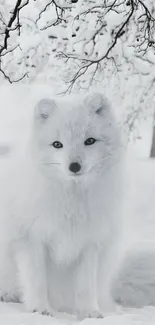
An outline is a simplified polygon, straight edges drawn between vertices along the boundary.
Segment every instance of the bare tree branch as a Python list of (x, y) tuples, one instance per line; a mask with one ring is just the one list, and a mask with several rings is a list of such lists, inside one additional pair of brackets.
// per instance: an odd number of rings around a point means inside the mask
[(50, 1), (50, 2), (46, 4), (44, 8), (40, 11), (39, 15), (36, 21), (36, 23), (40, 20), (42, 15), (53, 2), (53, 0)]
[[(70, 84), (66, 91), (69, 91), (70, 92), (74, 85), (74, 84), (77, 80), (78, 79), (87, 72), (88, 69), (93, 65), (95, 65), (94, 73), (93, 74), (93, 78), (94, 78), (96, 74), (98, 69), (99, 63), (105, 59), (109, 60), (110, 59), (114, 61), (115, 61), (113, 57), (109, 57), (109, 55), (112, 50), (115, 46), (119, 37), (121, 37), (123, 31), (125, 27), (129, 22), (134, 12), (135, 4), (134, 5), (134, 0), (131, 0), (131, 8), (127, 17), (116, 33), (113, 41), (109, 48), (107, 50), (105, 54), (96, 59), (92, 59), (86, 58), (81, 59), (77, 57), (72, 55), (68, 55), (63, 53), (61, 53), (61, 55), (68, 59), (73, 59), (78, 60), (83, 62), (82, 66), (81, 66), (75, 74), (73, 78), (70, 80)], [(115, 0), (111, 6), (110, 7), (116, 3), (116, 0)]]
[(0, 49), (0, 57), (3, 52), (3, 51), (8, 49), (8, 40), (10, 36), (10, 32), (12, 28), (13, 23), (16, 21), (17, 21), (16, 25), (13, 30), (19, 29), (18, 30), (20, 35), (20, 29), (21, 27), (19, 19), (19, 13), (22, 8), (26, 6), (29, 2), (29, 0), (26, 0), (22, 6), (22, 0), (17, 0), (16, 4), (12, 12), (11, 11), (11, 15), (7, 25), (6, 26), (4, 32), (4, 39), (3, 44)]
[[(98, 70), (99, 63), (103, 62), (101, 61), (112, 59), (115, 63), (115, 60), (112, 54), (112, 51), (115, 47), (119, 38), (123, 36), (128, 31), (128, 27), (130, 23), (135, 16), (140, 5), (143, 12), (136, 18), (135, 24), (138, 26), (141, 40), (136, 47), (139, 55), (144, 55), (147, 51), (149, 47), (155, 48), (155, 19), (152, 15), (150, 11), (142, 0), (130, 0), (126, 2), (125, 0), (121, 1), (115, 0), (109, 5), (105, 2), (101, 5), (95, 5), (85, 10), (77, 15), (75, 19), (79, 19), (79, 16), (97, 13), (101, 22), (101, 26), (91, 35), (91, 39), (86, 40), (84, 45), (88, 44), (91, 40), (94, 44), (94, 47), (89, 55), (82, 56), (74, 54), (60, 53), (60, 56), (68, 60), (71, 59), (81, 62), (81, 65), (76, 72), (74, 76), (70, 81), (70, 85), (67, 89), (69, 92), (73, 87), (75, 82), (84, 74), (89, 70), (89, 68), (95, 65), (94, 71), (91, 78), (92, 82), (94, 77)], [(95, 47), (95, 38), (101, 31), (106, 25), (103, 19), (110, 11), (114, 11), (118, 14), (123, 12), (114, 10), (120, 8), (122, 4), (127, 6), (130, 10), (126, 10), (124, 15), (125, 19), (123, 22), (118, 25), (117, 31), (114, 30), (111, 36), (113, 38), (110, 45), (104, 54), (102, 54), (96, 58), (93, 54)]]
[[(87, 36), (87, 28), (84, 32), (86, 31), (85, 35), (79, 33), (80, 37), (76, 37), (76, 33), (73, 33), (75, 38), (73, 43), (73, 47), (79, 43), (82, 48), (82, 55), (78, 54), (75, 49), (70, 53), (59, 52), (58, 56), (63, 58), (67, 61), (71, 59), (78, 63), (78, 67), (75, 73), (72, 77), (69, 83), (68, 91), (70, 91), (78, 79), (79, 79), (90, 70), (91, 72), (90, 79), (90, 83), (93, 81), (102, 63), (111, 60), (117, 69), (117, 54), (115, 54), (114, 49), (120, 38), (124, 40), (126, 37), (126, 44), (128, 44), (129, 26), (136, 25), (135, 41), (137, 37), (137, 41), (136, 44), (130, 44), (138, 55), (140, 57), (144, 57), (144, 56), (150, 48), (155, 49), (155, 19), (153, 16), (153, 12), (147, 6), (144, 0), (104, 0), (99, 4), (94, 1), (81, 2), (81, 6), (82, 10), (77, 13), (73, 20), (73, 28), (75, 23), (80, 19), (85, 23), (87, 21), (95, 20), (94, 30)], [(29, 0), (16, 0), (16, 4), (10, 14), (9, 23), (5, 23), (2, 15), (0, 13), (0, 21), (2, 22), (4, 29), (0, 35), (4, 34), (3, 43), (0, 47), (0, 70), (5, 77), (5, 71), (2, 68), (2, 60), (5, 55), (12, 52), (19, 45), (11, 46), (9, 49), (8, 41), (12, 31), (17, 31), (19, 36), (21, 31), (20, 10), (29, 4)], [(42, 16), (52, 5), (56, 13), (54, 19), (46, 23), (40, 30), (45, 30), (53, 26), (57, 26), (65, 21), (65, 13), (67, 9), (71, 9), (72, 5), (64, 1), (63, 5), (57, 0), (49, 0), (39, 13), (38, 17), (34, 23), (38, 23)], [(120, 15), (121, 18), (119, 23), (110, 31), (110, 38), (108, 46), (100, 55), (96, 45), (96, 40), (102, 41), (101, 35), (103, 35), (107, 32), (109, 16), (111, 12), (115, 15)]]
[[(10, 77), (6, 75), (6, 74), (2, 68), (2, 57), (9, 53), (13, 52), (18, 46), (19, 45), (17, 45), (9, 50), (8, 47), (8, 40), (10, 37), (10, 32), (15, 31), (13, 30), (18, 30), (18, 34), (20, 35), (20, 30), (21, 26), (20, 21), (20, 10), (22, 10), (29, 2), (29, 0), (25, 0), (22, 4), (22, 0), (17, 0), (16, 4), (15, 4), (14, 8), (11, 12), (11, 14), (8, 22), (7, 25), (5, 23), (5, 28), (3, 33), (4, 35), (3, 45), (0, 46), (0, 71), (3, 75), (10, 83), (15, 82), (17, 82), (23, 79), (28, 74), (26, 73), (20, 78), (16, 80), (12, 81), (11, 81)], [(14, 28), (13, 25), (15, 23), (16, 21), (16, 24)]]
[(49, 28), (53, 26), (55, 26), (62, 22), (64, 20), (63, 18), (63, 14), (65, 11), (66, 10), (71, 8), (71, 7), (69, 4), (68, 6), (66, 5), (62, 6), (54, 0), (51, 0), (50, 2), (46, 4), (42, 10), (40, 12), (38, 18), (37, 17), (36, 23), (38, 23), (38, 22), (41, 18), (43, 13), (46, 12), (47, 9), (52, 5), (53, 5), (55, 9), (56, 17), (55, 19), (47, 23), (46, 26), (42, 27), (41, 30), (44, 30)]
[(23, 76), (15, 80), (13, 80), (4, 72), (5, 71), (0, 68), (0, 72), (2, 73), (6, 80), (7, 79), (8, 80), (10, 84), (15, 83), (16, 83), (22, 80), (27, 76), (28, 76), (28, 73), (24, 73)]

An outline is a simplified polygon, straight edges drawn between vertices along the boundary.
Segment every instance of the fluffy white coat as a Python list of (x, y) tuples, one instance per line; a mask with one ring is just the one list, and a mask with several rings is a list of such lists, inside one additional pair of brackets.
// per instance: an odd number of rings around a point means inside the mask
[[(22, 151), (19, 164), (11, 164), (10, 173), (4, 183), (7, 196), (1, 198), (0, 253), (0, 292), (2, 299), (6, 301), (19, 299), (24, 302), (28, 311), (37, 311), (47, 314), (54, 314), (54, 309), (61, 310), (68, 310), (82, 317), (91, 316), (100, 316), (104, 312), (112, 308), (113, 304), (110, 293), (111, 281), (119, 263), (119, 257), (117, 249), (118, 238), (121, 234), (122, 226), (119, 197), (121, 184), (122, 162), (122, 150), (119, 131), (110, 108), (102, 94), (97, 93), (78, 98), (44, 99), (37, 104), (26, 151)], [(78, 173), (74, 173), (69, 170), (69, 165), (74, 162), (80, 163), (81, 169)], [(96, 139), (95, 143), (91, 145), (85, 145), (85, 141), (91, 138)], [(54, 141), (60, 142), (63, 146), (58, 149), (53, 146)]]

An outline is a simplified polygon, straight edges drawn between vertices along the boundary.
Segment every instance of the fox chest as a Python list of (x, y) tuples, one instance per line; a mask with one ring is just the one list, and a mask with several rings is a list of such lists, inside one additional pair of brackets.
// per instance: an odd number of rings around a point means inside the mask
[(50, 256), (52, 260), (59, 264), (69, 264), (78, 258), (78, 257), (84, 248), (87, 241), (82, 234), (78, 233), (78, 230), (76, 233), (69, 231), (63, 232), (65, 233), (60, 232), (54, 233), (52, 237), (50, 238), (48, 247), (49, 247)]
[(42, 234), (42, 240), (46, 242), (50, 257), (55, 261), (59, 263), (70, 263), (77, 259), (84, 249), (88, 245), (92, 243), (96, 243), (101, 236), (100, 236), (99, 232), (101, 232), (102, 226), (102, 220), (101, 213), (97, 212), (96, 204), (97, 206), (98, 204), (97, 200), (92, 200), (88, 197), (88, 193), (83, 193), (80, 191), (76, 193), (73, 190), (73, 193), (68, 193), (68, 195), (60, 196), (60, 195), (48, 200), (46, 196), (46, 204), (42, 205), (43, 209), (39, 209), (39, 215), (41, 215), (40, 231)]
[(71, 206), (67, 209), (59, 209), (59, 214), (57, 219), (55, 215), (55, 220), (52, 225), (51, 230), (49, 227), (48, 234), (48, 246), (51, 258), (58, 263), (70, 263), (77, 259), (84, 249), (88, 244), (95, 240), (95, 227), (93, 219), (88, 207), (81, 204), (77, 205)]

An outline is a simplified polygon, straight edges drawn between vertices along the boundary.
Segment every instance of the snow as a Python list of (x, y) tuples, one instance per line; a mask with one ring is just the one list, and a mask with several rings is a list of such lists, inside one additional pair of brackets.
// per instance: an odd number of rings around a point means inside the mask
[(133, 138), (129, 145), (130, 150), (133, 154), (135, 156), (138, 158), (149, 158), (150, 156), (152, 140), (153, 132), (153, 120), (152, 116), (149, 116), (148, 118), (144, 120), (143, 117), (139, 122), (139, 124), (137, 132), (136, 137), (133, 137)]
[(53, 325), (60, 324), (68, 325), (71, 324), (75, 324), (76, 321), (72, 321), (72, 317), (71, 319), (65, 317), (62, 319), (61, 317), (57, 318), (54, 318), (46, 316), (40, 315), (37, 313), (32, 314), (28, 313), (25, 312), (23, 306), (18, 304), (14, 304), (8, 303), (9, 304), (1, 303), (0, 304), (0, 324), (7, 325), (42, 325), (55, 324)]
[(17, 304), (13, 304), (9, 303), (9, 304), (0, 303), (0, 324), (5, 325), (73, 325), (77, 324), (84, 325), (154, 325), (155, 321), (155, 308), (151, 307), (145, 308), (141, 310), (133, 310), (135, 309), (121, 311), (120, 314), (108, 316), (102, 319), (86, 319), (82, 321), (78, 321), (73, 317), (66, 315), (59, 315), (56, 319), (55, 317), (43, 316), (36, 313), (34, 314), (25, 313), (22, 306)]

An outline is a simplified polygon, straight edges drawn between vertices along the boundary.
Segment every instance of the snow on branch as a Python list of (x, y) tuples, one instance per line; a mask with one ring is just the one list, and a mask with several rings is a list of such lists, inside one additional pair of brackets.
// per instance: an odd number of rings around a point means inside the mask
[(45, 26), (41, 28), (41, 30), (45, 30), (53, 26), (56, 26), (64, 20), (63, 17), (63, 15), (66, 9), (70, 9), (71, 7), (71, 5), (67, 3), (66, 5), (65, 1), (63, 5), (61, 5), (58, 1), (52, 0), (46, 4), (40, 12), (38, 17), (36, 21), (37, 24), (39, 20), (40, 20), (43, 14), (44, 13), (45, 13), (48, 8), (52, 5), (54, 6), (55, 12), (56, 17), (48, 22), (47, 22)]
[[(38, 7), (34, 5), (28, 0), (17, 0), (16, 3), (9, 13), (8, 22), (5, 16), (5, 10), (8, 6), (5, 4), (1, 6), (4, 10), (4, 14), (0, 13), (0, 25), (1, 23), (0, 32), (0, 39), (1, 37), (0, 46), (0, 71), (6, 79), (10, 82), (16, 82), (11, 80), (11, 79), (6, 72), (6, 68), (4, 68), (4, 62), (3, 58), (7, 55), (11, 53), (18, 48), (22, 53), (22, 48), (20, 44), (24, 39), (23, 37), (19, 39), (19, 42), (15, 41), (16, 42), (14, 45), (14, 39), (17, 40), (16, 36), (20, 36), (24, 34), (26, 36), (26, 28), (23, 24), (20, 13), (22, 9), (26, 6), (31, 6), (32, 10), (39, 8), (39, 10), (38, 17), (34, 18), (28, 17), (29, 21), (33, 21), (33, 30), (34, 28), (33, 34), (35, 39), (35, 33), (41, 31), (48, 29), (52, 26), (56, 26), (60, 23), (64, 21), (63, 16), (65, 10), (71, 8), (71, 3), (67, 0), (62, 1), (60, 0), (56, 0), (42, 1), (38, 2)], [(54, 17), (47, 22), (47, 18), (43, 19), (44, 25), (42, 28), (37, 24), (41, 19), (43, 15), (48, 9), (52, 9), (54, 13)], [(22, 77), (17, 80), (22, 80), (29, 73), (24, 73)], [(16, 31), (16, 35), (12, 33)], [(23, 62), (24, 60), (24, 52), (23, 54)], [(21, 31), (21, 26), (22, 27), (22, 34)], [(3, 63), (3, 68), (1, 67)], [(26, 19), (26, 17), (23, 18)]]
[[(73, 49), (70, 53), (64, 52), (59, 53), (60, 57), (61, 57), (68, 61), (70, 59), (74, 60), (80, 64), (80, 65), (70, 82), (67, 91), (70, 91), (78, 79), (82, 77), (88, 70), (91, 70), (91, 81), (92, 81), (101, 65), (102, 61), (112, 60), (116, 67), (116, 60), (117, 54), (114, 50), (119, 40), (126, 43), (127, 46), (133, 47), (135, 52), (142, 56), (144, 56), (150, 48), (154, 50), (155, 48), (155, 18), (143, 0), (116, 0), (110, 1), (106, 0), (94, 4), (88, 5), (75, 16), (74, 23), (83, 19), (83, 24), (86, 24), (86, 20), (88, 23), (87, 30), (85, 29), (82, 34), (75, 33), (75, 40), (73, 44)], [(90, 33), (89, 31), (89, 27), (91, 20), (95, 20), (96, 23)], [(81, 48), (79, 52), (77, 49), (77, 44), (81, 44)], [(112, 22), (113, 17), (116, 17), (116, 23)], [(108, 41), (106, 40), (105, 35), (107, 35)], [(132, 38), (132, 43), (128, 40)]]
[[(21, 27), (19, 13), (20, 15), (20, 10), (24, 7), (29, 3), (29, 0), (23, 1), (23, 3), (22, 4), (22, 0), (17, 0), (16, 4), (13, 10), (11, 11), (9, 20), (7, 24), (5, 24), (5, 27), (3, 33), (4, 34), (3, 45), (0, 45), (0, 57), (4, 51), (7, 50), (8, 50), (8, 40), (10, 36), (10, 32), (14, 30), (18, 30), (19, 36), (20, 34), (20, 29)], [(13, 28), (13, 24), (15, 23), (15, 25)]]
[(6, 74), (2, 68), (2, 57), (10, 52), (12, 52), (17, 46), (9, 48), (8, 47), (8, 41), (10, 37), (10, 33), (13, 31), (17, 30), (18, 31), (18, 35), (20, 35), (21, 24), (20, 23), (20, 12), (29, 2), (29, 0), (17, 0), (15, 5), (13, 9), (10, 13), (10, 15), (8, 23), (3, 22), (4, 27), (1, 33), (2, 36), (2, 34), (4, 35), (2, 44), (0, 46), (0, 71), (4, 76), (10, 83), (15, 82), (16, 82), (23, 79), (27, 74), (24, 74), (21, 78), (17, 79), (19, 80), (11, 81), (10, 77), (6, 75)]
[[(95, 80), (106, 65), (111, 64), (118, 72), (118, 67), (123, 66), (121, 59), (128, 59), (127, 48), (132, 55), (129, 61), (131, 62), (133, 56), (138, 57), (147, 58), (148, 53), (155, 51), (155, 9), (154, 0), (87, 0), (83, 1), (73, 0), (48, 0), (44, 1), (16, 0), (14, 7), (10, 12), (7, 20), (4, 14), (0, 13), (0, 23), (2, 27), (0, 29), (0, 70), (6, 78), (10, 81), (10, 79), (7, 75), (6, 70), (10, 72), (7, 63), (4, 65), (4, 57), (13, 57), (20, 70), (24, 69), (23, 75), (27, 71), (35, 77), (39, 72), (43, 71), (45, 65), (57, 65), (56, 59), (61, 57), (60, 64), (64, 73), (67, 72), (68, 91), (70, 91), (76, 82), (80, 81), (85, 74), (89, 73), (87, 80), (89, 84)], [(28, 9), (28, 16), (20, 15), (21, 11), (26, 5)], [(17, 60), (15, 60), (15, 49), (17, 54)], [(68, 65), (63, 63), (69, 61)], [(24, 26), (24, 18), (26, 22)]]

